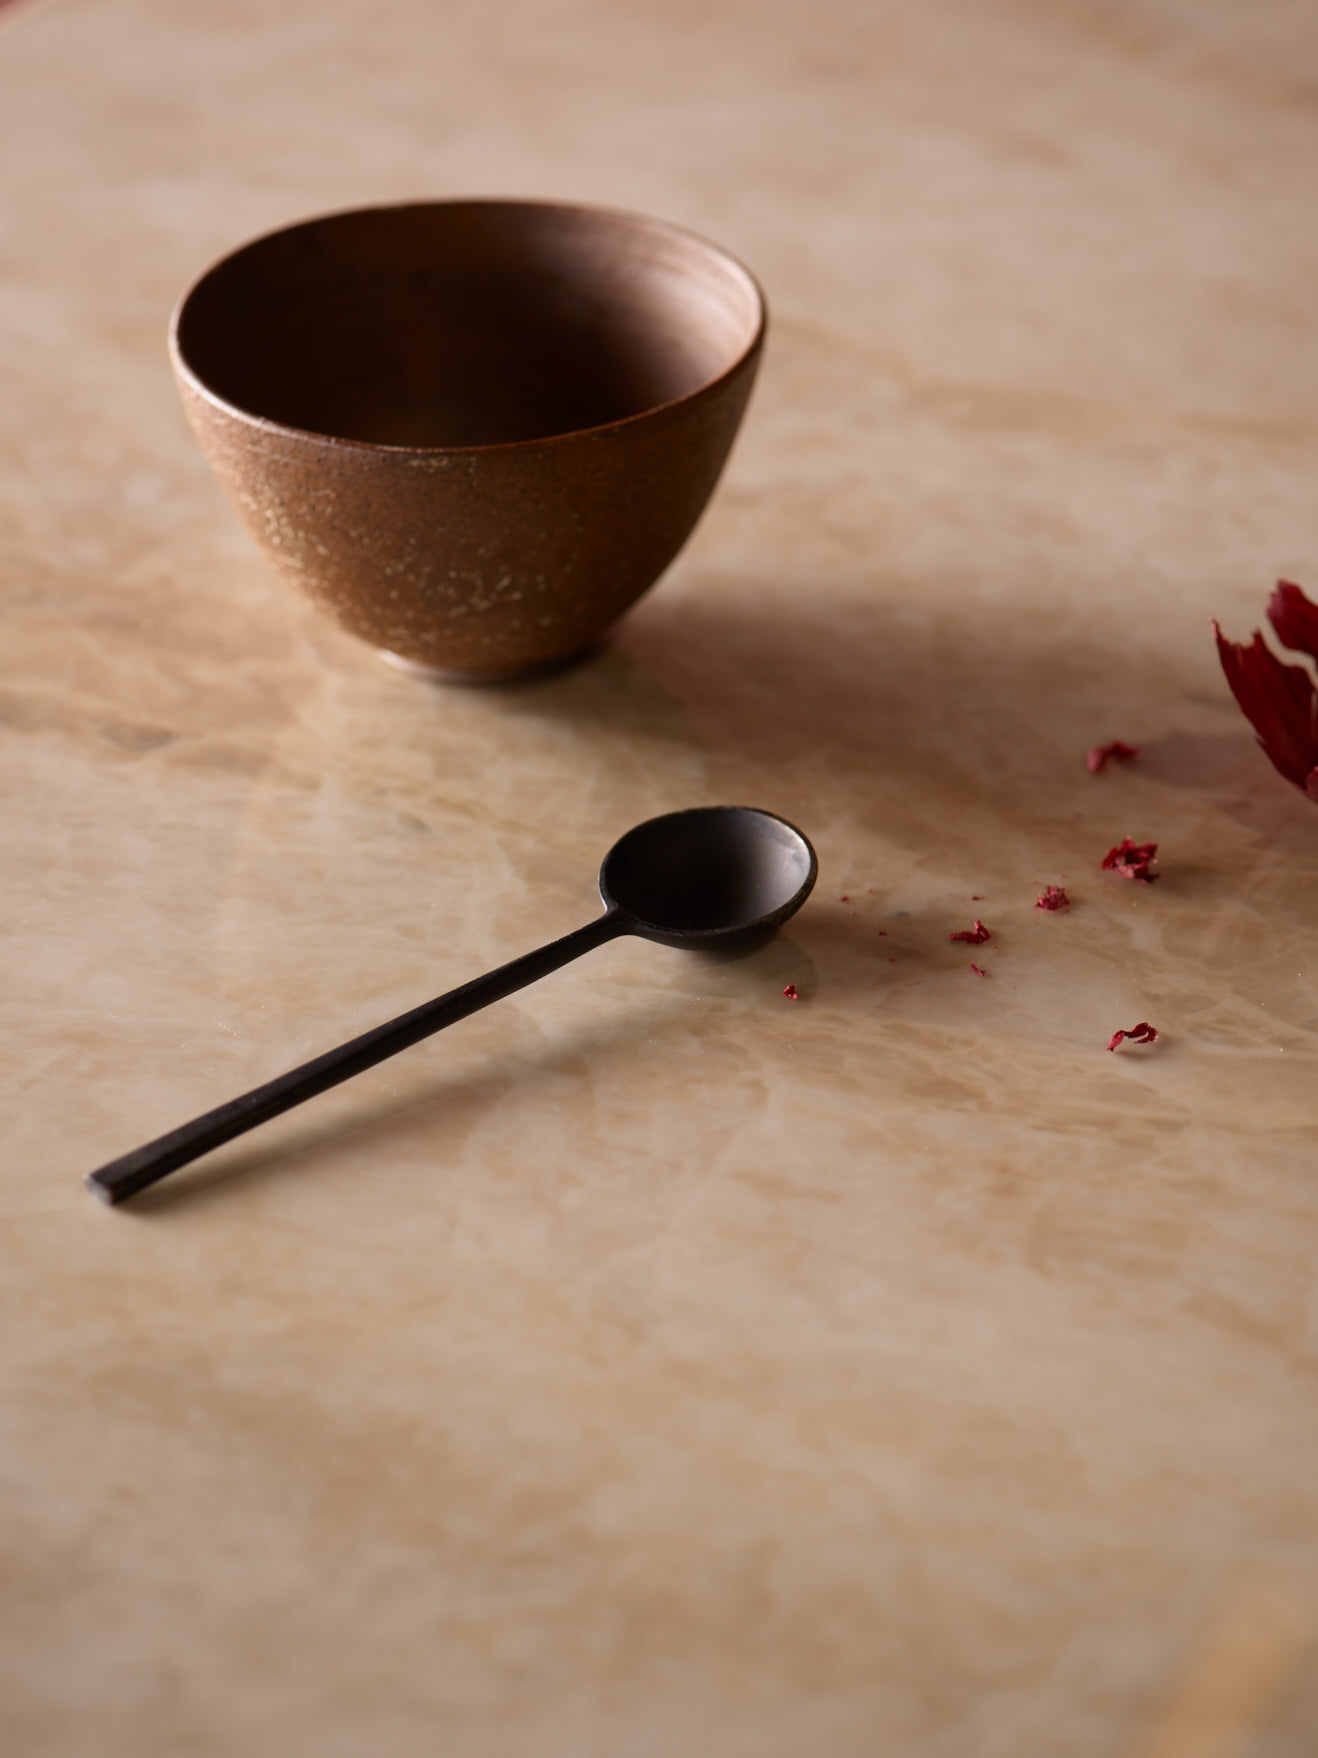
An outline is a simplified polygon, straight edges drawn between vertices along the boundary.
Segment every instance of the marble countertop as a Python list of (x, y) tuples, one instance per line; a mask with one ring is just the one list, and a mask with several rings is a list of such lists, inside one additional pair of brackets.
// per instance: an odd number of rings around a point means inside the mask
[[(0, 14), (0, 712), (5, 1077), (0, 1342), (0, 1748), (27, 1758), (422, 1758), (869, 1758), (1308, 1758), (1318, 1747), (1318, 812), (1267, 766), (1219, 675), (1208, 619), (1245, 638), (1279, 574), (1318, 589), (1318, 14), (1288, 3), (830, 0), (289, 1), (21, 0)], [(183, 424), (164, 355), (168, 310), (193, 273), (238, 241), (296, 217), (368, 202), (468, 193), (580, 198), (655, 212), (716, 237), (757, 270), (773, 309), (764, 373), (723, 484), (689, 548), (598, 657), (563, 675), (494, 691), (402, 677), (287, 593), (242, 536)], [(590, 917), (598, 860), (623, 828), (655, 812), (725, 800), (767, 806), (804, 826), (822, 861), (816, 897), (767, 949), (727, 962), (621, 941), (181, 1173), (140, 1204), (110, 1213), (82, 1189), (86, 1170), (282, 1069)], [(1161, 845), (1157, 886), (1100, 873), (1100, 856), (1125, 834)], [(1118, 737), (1142, 755), (1091, 777), (1087, 748)], [(1108, 1055), (1110, 1033), (1143, 1019), (1159, 1043)], [(994, 935), (977, 953), (947, 938), (979, 916)], [(1069, 914), (1033, 907), (1048, 882), (1069, 888)]]

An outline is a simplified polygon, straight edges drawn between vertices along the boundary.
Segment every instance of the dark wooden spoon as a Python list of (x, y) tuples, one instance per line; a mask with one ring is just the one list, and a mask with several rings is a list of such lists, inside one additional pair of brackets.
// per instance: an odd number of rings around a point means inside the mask
[(414, 1009), (116, 1159), (88, 1175), (85, 1183), (105, 1202), (116, 1205), (203, 1154), (538, 979), (612, 938), (630, 934), (671, 946), (708, 948), (746, 942), (772, 930), (796, 911), (811, 891), (817, 874), (816, 854), (804, 834), (773, 814), (744, 807), (708, 807), (677, 812), (652, 819), (628, 831), (605, 857), (598, 881), (606, 912), (588, 925)]

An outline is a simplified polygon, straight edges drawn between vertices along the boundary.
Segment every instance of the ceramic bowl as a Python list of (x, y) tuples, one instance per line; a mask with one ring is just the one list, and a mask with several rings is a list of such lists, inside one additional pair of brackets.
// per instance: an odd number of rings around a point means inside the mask
[(677, 554), (707, 503), (743, 416), (763, 344), (766, 309), (754, 277), (720, 248), (678, 227), (626, 212), (529, 201), (459, 200), (367, 209), (309, 220), (248, 243), (207, 270), (182, 297), (171, 323), (170, 353), (189, 422), (236, 511), (275, 566), (345, 628), (390, 655), (458, 679), (506, 678), (559, 662), (588, 647), (648, 589)]

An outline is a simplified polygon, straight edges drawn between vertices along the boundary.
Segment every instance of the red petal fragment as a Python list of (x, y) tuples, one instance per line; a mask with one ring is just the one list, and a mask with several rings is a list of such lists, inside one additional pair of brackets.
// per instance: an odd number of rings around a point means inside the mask
[(800, 999), (799, 993), (794, 983), (789, 982), (784, 988), (782, 993), (785, 998), (791, 1001), (796, 1001)]
[(1159, 1034), (1156, 1028), (1147, 1022), (1141, 1022), (1129, 1030), (1119, 1030), (1114, 1033), (1107, 1047), (1108, 1051), (1115, 1051), (1124, 1039), (1136, 1043), (1154, 1043), (1158, 1038)]
[(1268, 607), (1268, 617), (1278, 637), (1286, 648), (1302, 652), (1318, 661), (1318, 605), (1313, 604), (1298, 585), (1281, 579), (1277, 584)]
[(971, 970), (981, 977), (986, 977), (988, 973), (976, 963), (972, 961), (970, 965)]
[(850, 902), (850, 894), (841, 894), (840, 901), (846, 903)]
[[(1257, 630), (1249, 647), (1227, 640), (1215, 621), (1213, 625), (1222, 669), (1240, 707), (1253, 726), (1261, 747), (1279, 773), (1303, 792), (1309, 776), (1318, 765), (1318, 699), (1312, 679), (1303, 667), (1282, 663), (1267, 647)], [(1283, 616), (1283, 623), (1293, 636), (1298, 634), (1294, 618)]]
[(1139, 755), (1139, 748), (1118, 740), (1104, 745), (1092, 747), (1087, 756), (1086, 766), (1091, 775), (1101, 771), (1109, 760), (1130, 761)]
[(984, 943), (991, 938), (991, 933), (980, 920), (976, 919), (971, 929), (949, 933), (949, 941), (976, 945)]
[(1157, 853), (1158, 843), (1136, 844), (1127, 836), (1121, 844), (1111, 848), (1100, 863), (1104, 870), (1114, 870), (1127, 878), (1151, 883), (1161, 875), (1150, 870)]
[(1065, 888), (1049, 884), (1036, 901), (1036, 908), (1051, 912), (1069, 909), (1070, 901)]

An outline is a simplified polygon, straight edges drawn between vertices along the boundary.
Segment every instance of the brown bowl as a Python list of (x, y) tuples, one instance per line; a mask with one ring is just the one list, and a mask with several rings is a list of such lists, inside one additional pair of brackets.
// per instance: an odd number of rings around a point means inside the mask
[(557, 662), (592, 644), (659, 577), (691, 532), (716, 483), (747, 404), (764, 339), (765, 305), (755, 279), (724, 251), (684, 230), (630, 213), (538, 202), (465, 200), (359, 210), (303, 222), (247, 244), (206, 271), (182, 298), (171, 323), (170, 352), (188, 419), (240, 517), (276, 566), (344, 627), (389, 654), (457, 678), (504, 678)]

